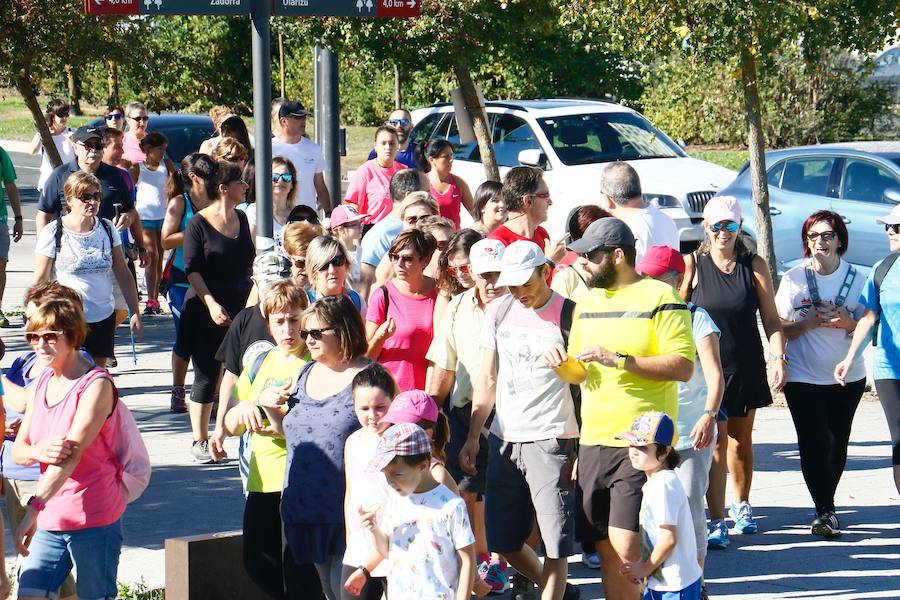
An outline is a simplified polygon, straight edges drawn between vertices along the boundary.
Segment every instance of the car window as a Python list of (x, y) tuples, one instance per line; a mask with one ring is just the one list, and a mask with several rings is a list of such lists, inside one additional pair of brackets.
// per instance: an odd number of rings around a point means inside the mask
[(596, 113), (540, 119), (539, 124), (549, 139), (560, 160), (567, 165), (642, 159), (686, 156), (675, 143), (637, 113)]
[(518, 156), (521, 151), (529, 149), (540, 149), (540, 146), (530, 126), (522, 119), (512, 114), (500, 114), (495, 117), (492, 133), (492, 140), (497, 163), (499, 166), (514, 167), (519, 164)]
[(187, 155), (197, 151), (203, 141), (212, 137), (213, 131), (211, 127), (186, 126), (171, 126), (151, 129), (163, 133), (169, 141), (167, 152), (170, 158), (177, 164)]
[(802, 158), (786, 161), (781, 181), (781, 188), (788, 191), (821, 196), (828, 196), (828, 184), (834, 161), (833, 157), (812, 157), (810, 158)]
[(858, 159), (850, 158), (846, 160), (841, 180), (841, 186), (840, 197), (845, 199), (879, 203), (884, 202), (884, 190), (889, 187), (900, 187), (900, 180), (887, 169), (875, 163)]
[(781, 178), (784, 171), (785, 164), (784, 160), (773, 167), (768, 171), (767, 178), (767, 182), (769, 186), (774, 187), (780, 187), (781, 182)]
[(473, 141), (467, 144), (461, 144), (457, 120), (455, 117), (455, 113), (451, 113), (451, 118), (449, 124), (449, 128), (445, 137), (453, 145), (454, 151), (453, 156), (455, 160), (471, 160), (474, 151), (477, 147), (477, 142)]
[[(412, 141), (418, 144), (426, 141), (434, 137), (445, 137), (437, 133), (442, 118), (446, 117), (448, 113), (438, 113), (429, 114), (419, 122), (415, 127), (411, 136)], [(443, 129), (446, 131), (446, 124)]]

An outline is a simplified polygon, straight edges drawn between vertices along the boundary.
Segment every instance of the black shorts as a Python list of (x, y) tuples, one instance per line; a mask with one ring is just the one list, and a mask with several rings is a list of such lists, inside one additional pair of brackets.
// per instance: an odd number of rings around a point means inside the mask
[(461, 469), (459, 461), (459, 454), (468, 437), (471, 412), (471, 404), (461, 408), (450, 406), (447, 415), (450, 431), (450, 437), (446, 449), (446, 458), (445, 467), (456, 482), (461, 492), (477, 494), (479, 500), (482, 499), (485, 489), (488, 458), (488, 441), (485, 435), (480, 435), (480, 444), (475, 463), (477, 473), (473, 476)]
[(771, 405), (773, 401), (768, 382), (765, 364), (755, 366), (750, 366), (734, 373), (728, 373), (724, 374), (725, 388), (721, 405), (727, 417), (746, 417), (751, 410)]
[(608, 538), (608, 528), (612, 527), (639, 532), (639, 519), (642, 496), (642, 488), (646, 481), (645, 473), (633, 468), (629, 459), (627, 447), (589, 446), (581, 445), (579, 452), (577, 476), (582, 495), (581, 507), (584, 518), (575, 519), (580, 529), (577, 533), (579, 540), (586, 542), (594, 542)]
[(110, 358), (114, 356), (115, 320), (115, 311), (106, 318), (98, 322), (88, 324), (89, 331), (83, 345), (84, 349), (95, 359), (102, 358)]

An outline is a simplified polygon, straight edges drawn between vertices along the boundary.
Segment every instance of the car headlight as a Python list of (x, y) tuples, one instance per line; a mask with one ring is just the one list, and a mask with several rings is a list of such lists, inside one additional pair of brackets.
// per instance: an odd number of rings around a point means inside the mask
[(658, 208), (679, 208), (681, 205), (678, 199), (674, 196), (657, 194), (643, 194), (642, 196), (645, 204), (650, 205), (652, 204)]

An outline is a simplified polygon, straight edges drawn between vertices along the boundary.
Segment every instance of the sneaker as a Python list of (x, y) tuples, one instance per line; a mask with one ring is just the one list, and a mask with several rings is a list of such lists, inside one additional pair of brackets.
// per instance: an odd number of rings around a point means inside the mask
[(522, 574), (516, 573), (512, 578), (511, 595), (514, 600), (538, 600), (539, 596), (538, 591), (533, 582), (532, 582)]
[(171, 392), (170, 403), (170, 412), (178, 414), (187, 412), (186, 395), (184, 387), (183, 386), (173, 387)]
[(601, 565), (600, 559), (598, 553), (582, 553), (582, 561), (583, 565), (590, 569), (600, 569)]
[(705, 585), (701, 585), (701, 591), (699, 600), (709, 600), (709, 596), (706, 588)]
[(146, 305), (143, 314), (149, 316), (159, 315), (162, 314), (162, 311), (158, 301), (159, 300), (149, 299), (146, 301)]
[(841, 535), (839, 520), (833, 511), (829, 511), (815, 519), (811, 525), (811, 534), (821, 536), (828, 538), (836, 537)]
[(740, 534), (754, 534), (758, 532), (758, 527), (753, 518), (751, 505), (745, 501), (737, 505), (732, 504), (729, 510), (729, 515), (735, 523), (734, 527)]
[(580, 589), (576, 586), (570, 583), (566, 583), (566, 586), (564, 591), (563, 600), (580, 600), (581, 596)]
[(479, 574), (484, 582), (490, 586), (491, 590), (490, 594), (501, 594), (510, 588), (510, 583), (509, 576), (507, 572), (507, 565), (506, 561), (500, 560), (493, 560), (481, 564), (486, 566), (483, 575), (479, 567)]
[(729, 532), (723, 520), (721, 519), (710, 522), (708, 526), (708, 549), (724, 549), (730, 544), (729, 536)]
[(2, 311), (0, 311), (0, 328), (6, 328), (10, 327), (10, 324), (8, 319)]
[(206, 464), (210, 464), (214, 462), (212, 457), (209, 452), (208, 445), (209, 444), (208, 439), (197, 441), (192, 443), (191, 454), (192, 459), (195, 463)]

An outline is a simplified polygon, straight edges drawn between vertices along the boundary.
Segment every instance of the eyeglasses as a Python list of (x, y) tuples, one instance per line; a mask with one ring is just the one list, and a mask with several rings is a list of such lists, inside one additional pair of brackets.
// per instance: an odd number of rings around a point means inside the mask
[(110, 113), (105, 116), (106, 120), (120, 120), (123, 118), (123, 114), (118, 112), (114, 113)]
[(38, 344), (40, 340), (41, 340), (50, 345), (55, 345), (58, 341), (60, 335), (63, 335), (64, 332), (60, 331), (45, 331), (41, 332), (26, 332), (24, 335), (25, 339), (28, 344), (33, 346)]
[(58, 118), (63, 119), (68, 118), (70, 115), (69, 111), (65, 110), (63, 111), (59, 111), (55, 113)]
[(730, 233), (736, 233), (739, 228), (739, 223), (732, 221), (723, 221), (712, 224), (710, 228), (713, 233), (718, 233), (724, 229)]
[(471, 264), (465, 264), (457, 266), (447, 266), (447, 273), (452, 277), (457, 277), (460, 275), (471, 275), (472, 271)]
[(900, 224), (885, 224), (885, 231), (888, 232), (892, 231), (895, 234), (900, 234)]
[(498, 272), (486, 272), (484, 273), (476, 274), (476, 276), (484, 280), (489, 282), (494, 283), (498, 280), (500, 273)]
[(318, 271), (326, 271), (329, 266), (336, 268), (344, 266), (348, 263), (346, 259), (343, 255), (339, 254), (334, 256), (331, 260), (320, 267)]
[(293, 182), (293, 175), (290, 173), (272, 173), (272, 182), (277, 183), (280, 181), (287, 183)]
[(128, 117), (128, 118), (137, 122), (148, 122), (149, 120), (149, 116), (130, 116), (132, 117)]
[(392, 263), (410, 263), (416, 260), (417, 257), (410, 255), (401, 255), (392, 253), (388, 255), (389, 259)]
[(409, 118), (403, 118), (399, 119), (390, 119), (389, 122), (390, 125), (395, 127), (399, 125), (400, 126), (409, 126), (411, 122)]
[(403, 219), (407, 224), (411, 225), (415, 225), (421, 219), (427, 218), (426, 215), (412, 215), (404, 217)]
[(814, 242), (821, 237), (822, 240), (826, 242), (830, 242), (834, 240), (837, 235), (835, 231), (826, 231), (822, 232), (807, 232), (806, 239), (811, 242)]
[(335, 327), (327, 327), (325, 328), (316, 329), (308, 330), (301, 330), (299, 334), (302, 340), (306, 341), (307, 337), (312, 337), (313, 340), (319, 341), (322, 339), (324, 332), (335, 330)]
[(98, 192), (94, 193), (87, 193), (77, 197), (82, 203), (87, 204), (95, 202), (99, 202), (102, 198), (102, 194)]

